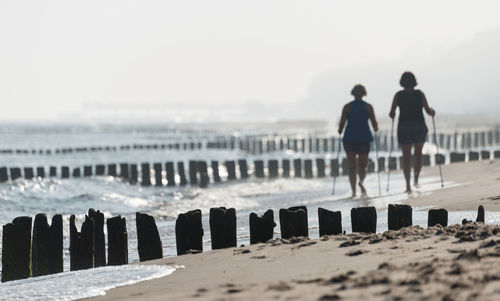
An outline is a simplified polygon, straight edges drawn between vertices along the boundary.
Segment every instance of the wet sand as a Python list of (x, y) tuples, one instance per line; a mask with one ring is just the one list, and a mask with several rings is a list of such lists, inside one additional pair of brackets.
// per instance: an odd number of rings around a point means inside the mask
[[(132, 300), (347, 300), (473, 300), (500, 300), (500, 227), (496, 225), (473, 224), (455, 225), (444, 228), (439, 226), (425, 229), (416, 226), (377, 234), (353, 234), (323, 237), (316, 239), (299, 238), (288, 240), (275, 239), (267, 243), (155, 260), (144, 264), (163, 264), (185, 266), (170, 276), (110, 290), (106, 295), (94, 299), (103, 300), (127, 299)], [(475, 211), (480, 204), (488, 211), (500, 211), (500, 160), (448, 165), (443, 167), (444, 180), (463, 185), (444, 188), (429, 195), (418, 197), (414, 194), (405, 202), (416, 207), (432, 206), (453, 211)], [(436, 166), (425, 170), (427, 175), (439, 175)]]

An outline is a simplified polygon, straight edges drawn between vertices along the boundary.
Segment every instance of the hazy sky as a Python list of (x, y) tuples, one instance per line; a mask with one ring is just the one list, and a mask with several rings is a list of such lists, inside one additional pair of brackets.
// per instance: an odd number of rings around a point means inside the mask
[[(99, 107), (129, 107), (132, 112), (141, 104), (174, 108), (181, 102), (184, 112), (192, 106), (202, 107), (212, 103), (233, 108), (247, 108), (253, 103), (284, 106), (314, 102), (318, 107), (330, 100), (339, 105), (349, 99), (349, 88), (357, 82), (365, 82), (376, 108), (385, 109), (384, 105), (396, 90), (399, 74), (409, 68), (415, 71), (429, 99), (443, 98), (446, 93), (439, 89), (449, 76), (432, 68), (443, 62), (442, 67), (456, 67), (462, 62), (467, 66), (476, 64), (472, 57), (463, 62), (464, 51), (485, 32), (500, 41), (500, 0), (461, 1), (453, 0), (406, 1), (402, 0), (372, 1), (289, 1), (235, 1), (182, 0), (178, 1), (68, 1), (39, 1), (1, 0), (0, 8), (0, 120), (40, 119), (78, 118)], [(443, 105), (441, 111), (457, 113), (470, 111), (466, 102), (456, 111), (457, 106)], [(477, 90), (484, 91), (481, 77), (488, 77), (488, 70), (478, 70)], [(498, 61), (497, 55), (487, 52), (482, 62), (488, 66), (490, 60)], [(445, 62), (456, 53), (458, 60)], [(475, 57), (481, 56), (482, 49), (476, 49)], [(473, 92), (476, 87), (472, 84), (466, 89)]]

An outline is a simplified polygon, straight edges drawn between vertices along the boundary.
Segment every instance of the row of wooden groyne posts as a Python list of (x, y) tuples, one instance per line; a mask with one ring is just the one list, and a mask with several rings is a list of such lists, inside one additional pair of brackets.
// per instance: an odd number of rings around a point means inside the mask
[[(3, 226), (2, 247), (2, 282), (52, 274), (63, 272), (63, 221), (61, 215), (54, 215), (50, 226), (45, 214), (36, 214), (32, 230), (32, 217), (22, 216)], [(79, 231), (76, 226), (74, 214), (70, 218), (70, 267), (72, 271), (97, 267), (128, 264), (128, 235), (125, 218), (118, 216), (105, 220), (103, 213), (90, 209)], [(179, 215), (176, 221), (175, 228), (177, 255), (181, 255), (202, 252), (204, 230), (202, 224), (202, 210), (196, 209)], [(237, 247), (236, 212), (234, 208), (210, 208), (209, 222), (212, 250)], [(154, 218), (148, 214), (136, 212), (137, 246), (140, 261), (144, 261), (163, 258), (162, 242)], [(281, 239), (289, 239), (295, 237), (309, 237), (308, 213), (306, 206), (298, 206), (279, 210), (279, 216)], [(254, 213), (249, 214), (250, 244), (264, 243), (274, 238), (275, 223), (273, 210), (267, 210), (261, 217)], [(375, 207), (360, 207), (351, 209), (351, 222), (352, 232), (377, 233), (377, 213)], [(340, 211), (332, 211), (318, 207), (319, 236), (345, 234), (342, 228), (342, 216)], [(391, 203), (388, 207), (388, 230), (398, 230), (404, 227), (412, 226), (412, 206)], [(448, 212), (444, 209), (430, 209), (428, 213), (428, 227), (439, 225), (444, 227), (448, 225)], [(484, 222), (484, 208), (480, 205), (476, 222)], [(107, 260), (104, 228), (105, 223), (107, 228)]]
[[(227, 150), (238, 150), (254, 154), (259, 154), (280, 151), (290, 151), (308, 153), (320, 153), (337, 152), (338, 137), (317, 137), (311, 136), (305, 137), (272, 135), (270, 136), (245, 136), (241, 137), (231, 136), (219, 136), (212, 139), (208, 139), (201, 141), (183, 141), (168, 143), (130, 144), (125, 145), (78, 147), (62, 147), (54, 149), (0, 149), (0, 154), (41, 154), (45, 155), (111, 151), (150, 150), (187, 150), (191, 151), (204, 149)], [(446, 134), (441, 134), (437, 135), (437, 141), (434, 141), (434, 137), (429, 134), (430, 141), (444, 149), (451, 150), (483, 148), (489, 146), (500, 145), (500, 129), (495, 129), (487, 131)], [(384, 151), (389, 151), (391, 138), (389, 134), (385, 132), (381, 132), (377, 137), (379, 150)], [(372, 144), (372, 150), (376, 147)]]
[[(185, 185), (189, 184), (205, 187), (210, 183), (217, 183), (222, 181), (219, 161), (210, 161), (210, 169), (206, 161), (190, 160), (188, 164), (188, 170), (189, 182), (186, 176), (184, 162), (149, 163), (140, 164), (141, 170), (138, 169), (139, 165), (126, 163), (116, 164), (107, 164), (87, 165), (82, 168), (65, 166), (60, 167), (59, 175), (62, 179), (96, 176), (106, 176), (120, 177), (132, 184), (140, 182), (144, 187), (154, 185), (163, 186), (166, 181), (167, 186)], [(326, 176), (327, 162), (324, 158), (308, 159), (282, 159), (280, 168), (280, 160), (274, 159), (267, 160), (267, 165), (265, 160), (253, 160), (253, 170), (250, 170), (246, 159), (230, 160), (223, 162), (227, 175), (227, 180), (236, 180), (239, 172), (240, 179), (248, 179), (252, 173), (257, 178), (266, 178), (266, 173), (269, 178), (285, 177), (297, 177), (313, 178), (315, 175), (320, 178)], [(16, 180), (20, 178), (29, 179), (47, 177), (45, 166), (35, 168), (31, 167), (0, 167), (0, 183)], [(368, 172), (395, 170), (403, 165), (403, 157), (379, 157), (377, 165), (370, 159), (368, 166)], [(470, 161), (491, 159), (492, 152), (485, 150), (480, 152), (470, 151), (468, 153), (450, 152), (450, 163)], [(346, 158), (339, 163), (337, 159), (330, 159), (329, 166), (329, 172), (330, 176), (344, 175), (348, 174), (348, 166)], [(445, 164), (445, 156), (441, 154), (436, 154), (434, 160), (435, 164)], [(58, 177), (58, 167), (50, 166), (48, 177)], [(430, 155), (423, 155), (423, 166), (431, 166), (431, 159)], [(493, 152), (493, 158), (500, 158), (500, 149)], [(176, 183), (176, 175), (180, 181)]]

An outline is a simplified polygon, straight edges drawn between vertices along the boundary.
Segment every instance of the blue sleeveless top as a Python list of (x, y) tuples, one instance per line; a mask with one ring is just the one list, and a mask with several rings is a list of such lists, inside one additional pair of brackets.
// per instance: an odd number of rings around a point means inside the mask
[(366, 107), (366, 102), (362, 100), (355, 100), (351, 102), (351, 108), (347, 115), (347, 124), (345, 132), (343, 138), (343, 142), (369, 142), (373, 141), (373, 137), (368, 123), (369, 113)]

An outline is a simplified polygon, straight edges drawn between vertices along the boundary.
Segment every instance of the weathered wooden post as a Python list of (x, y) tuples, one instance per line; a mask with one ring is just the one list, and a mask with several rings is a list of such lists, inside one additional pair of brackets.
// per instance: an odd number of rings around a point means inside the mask
[(159, 234), (155, 221), (153, 217), (147, 214), (136, 212), (136, 220), (137, 234), (138, 246), (137, 246), (140, 259), (141, 262), (156, 259), (163, 257), (162, 243)]
[(221, 182), (221, 180), (219, 170), (219, 165), (218, 161), (212, 161), (211, 164), (212, 171), (213, 177), (214, 182), (219, 183), (217, 182)]
[(482, 150), (481, 153), (481, 159), (484, 160), (489, 160), (490, 158), (490, 151), (486, 150)]
[(379, 157), (378, 159), (377, 166), (377, 170), (380, 172), (385, 171), (385, 157)]
[(136, 184), (138, 181), (138, 168), (137, 164), (130, 164), (130, 178), (129, 183), (132, 184)]
[(323, 152), (327, 153), (329, 148), (328, 147), (328, 138), (323, 138)]
[(27, 278), (31, 276), (31, 263), (30, 259), (31, 253), (31, 232), (32, 218), (27, 216), (20, 217), (17, 217), (10, 223), (3, 225), (2, 246), (2, 282)]
[(203, 251), (203, 238), (204, 232), (202, 222), (202, 215), (201, 210), (197, 209), (180, 214), (178, 216), (175, 227), (176, 241), (177, 255), (182, 255), (188, 253), (189, 250)]
[(349, 167), (347, 158), (343, 158), (342, 161), (341, 166), (342, 164), (342, 175), (348, 175), (349, 173)]
[(342, 233), (342, 219), (340, 211), (332, 211), (319, 207), (318, 209), (319, 231), (319, 236), (328, 235), (337, 235)]
[(163, 185), (162, 180), (162, 164), (160, 163), (155, 163), (153, 164), (153, 168), (155, 175), (155, 185), (157, 186), (161, 186)]
[(191, 185), (197, 185), (198, 181), (197, 175), (198, 171), (198, 166), (197, 161), (190, 160), (188, 163), (189, 169), (189, 180)]
[(100, 210), (95, 211), (92, 207), (88, 212), (88, 216), (94, 220), (94, 266), (97, 267), (106, 266), (105, 246), (104, 223), (104, 214), (99, 211)]
[(479, 153), (475, 151), (469, 151), (468, 153), (469, 161), (474, 161), (479, 160)]
[(264, 164), (263, 160), (255, 160), (254, 163), (255, 176), (258, 178), (264, 178), (265, 174), (264, 173)]
[(311, 159), (308, 159), (304, 160), (305, 178), (309, 178), (307, 179), (313, 178), (312, 161)]
[(450, 163), (459, 162), (465, 162), (465, 157), (466, 157), (465, 153), (451, 152), (450, 155)]
[(235, 166), (235, 162), (233, 161), (226, 161), (225, 164), (227, 170), (228, 176), (228, 180), (235, 180), (236, 178)]
[(30, 180), (34, 178), (34, 171), (32, 167), (25, 167), (24, 170), (24, 178), (28, 180)]
[(288, 239), (292, 237), (297, 237), (301, 236), (308, 237), (308, 221), (307, 210), (306, 206), (297, 206), (286, 209), (280, 209), (279, 213), (280, 223), (281, 237), (284, 239)]
[(63, 233), (62, 216), (58, 214), (53, 216), (51, 226), (48, 225), (46, 214), (36, 214), (33, 227), (32, 252), (32, 277), (63, 272)]
[(108, 242), (108, 265), (121, 265), (128, 264), (128, 235), (126, 225), (126, 219), (119, 216), (118, 216), (107, 219), (106, 224), (107, 224)]
[(105, 175), (105, 165), (101, 164), (97, 164), (99, 165), (96, 165), (96, 174), (97, 176), (101, 176)]
[(412, 226), (412, 207), (408, 205), (394, 204), (388, 204), (388, 230), (398, 230), (404, 227)]
[(117, 173), (117, 165), (115, 164), (108, 164), (108, 175), (114, 177), (116, 177)]
[(84, 166), (84, 170), (83, 175), (84, 177), (88, 177), (92, 176), (92, 166)]
[(481, 205), (479, 205), (478, 210), (477, 219), (476, 217), (476, 222), (480, 222), (485, 223), (485, 211), (483, 206)]
[(252, 212), (249, 217), (250, 237), (250, 244), (263, 243), (273, 239), (273, 234), (276, 224), (274, 221), (274, 215), (273, 210), (267, 210), (262, 216), (258, 216), (257, 214)]
[(199, 175), (199, 185), (201, 188), (205, 188), (207, 187), (209, 183), (208, 168), (206, 161), (198, 161), (197, 164), (198, 167), (197, 167)]
[(248, 172), (248, 168), (247, 164), (246, 159), (239, 159), (238, 162), (241, 179), (247, 179), (249, 177)]
[(75, 167), (73, 170), (72, 175), (73, 178), (79, 178), (81, 175), (80, 169), (79, 167)]
[(7, 168), (5, 167), (1, 167), (0, 170), (0, 183), (6, 182), (8, 181), (8, 177)]
[(391, 170), (396, 170), (397, 168), (397, 158), (395, 157), (389, 157), (388, 160), (388, 169)]
[(142, 172), (141, 177), (142, 175), (142, 180), (141, 185), (144, 186), (150, 186), (151, 184), (151, 178), (150, 167), (149, 163), (142, 163), (141, 166), (141, 170)]
[(432, 209), (428, 211), (428, 227), (430, 227), (434, 226), (438, 224), (444, 227), (448, 226), (448, 214), (447, 210), (443, 209)]
[(268, 161), (268, 167), (269, 175), (268, 173), (269, 178), (277, 178), (279, 174), (278, 169), (278, 160), (274, 160), (274, 159)]
[(120, 163), (120, 177), (126, 180), (130, 179), (129, 178), (129, 164), (127, 163)]
[(320, 158), (317, 158), (316, 160), (317, 174), (319, 178), (325, 177), (325, 163), (324, 159)]
[(339, 163), (337, 159), (331, 159), (330, 162), (330, 176), (336, 177), (334, 176), (339, 176)]
[(13, 181), (17, 179), (22, 177), (21, 173), (21, 169), (16, 167), (12, 167), (14, 168), (10, 168), (10, 170), (11, 180)]
[(282, 176), (285, 178), (291, 177), (290, 176), (290, 160), (286, 159), (283, 159), (282, 162), (282, 172), (283, 172)]
[(445, 164), (445, 156), (442, 154), (435, 154), (435, 159), (436, 165), (439, 164)]
[(228, 248), (237, 246), (236, 225), (236, 212), (234, 208), (226, 209), (224, 206), (219, 208), (211, 208), (210, 211), (209, 221), (210, 227), (212, 250), (218, 249)]
[(85, 216), (85, 220), (81, 228), (81, 232), (78, 232), (75, 223), (75, 216), (71, 214), (70, 219), (70, 271), (94, 268), (94, 220), (88, 216)]
[(64, 166), (62, 167), (61, 168), (61, 178), (65, 179), (69, 178), (69, 168), (68, 166)]
[(302, 163), (301, 159), (295, 159), (293, 160), (294, 170), (294, 176), (297, 177), (301, 177), (302, 175)]
[(351, 218), (352, 232), (376, 233), (377, 219), (377, 215), (375, 207), (361, 207), (357, 208), (351, 208)]
[(188, 182), (187, 181), (184, 168), (184, 164), (182, 161), (177, 163), (178, 174), (180, 179), (180, 186), (184, 186), (187, 185)]
[(174, 163), (172, 162), (166, 162), (166, 166), (165, 164), (166, 170), (167, 186), (172, 187), (176, 185), (175, 180), (175, 176)]
[(57, 175), (57, 168), (53, 166), (50, 166), (49, 171), (50, 178), (51, 177), (56, 177)]

